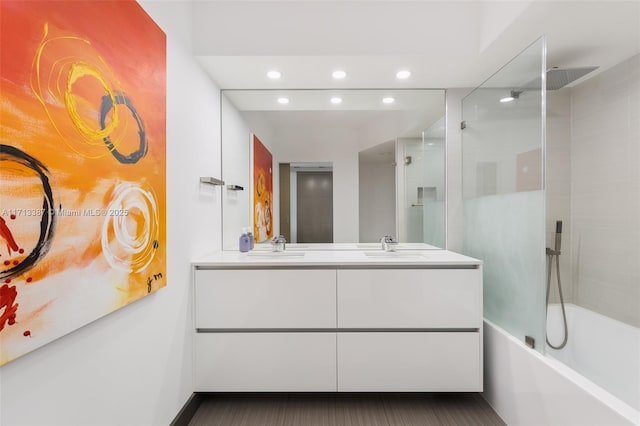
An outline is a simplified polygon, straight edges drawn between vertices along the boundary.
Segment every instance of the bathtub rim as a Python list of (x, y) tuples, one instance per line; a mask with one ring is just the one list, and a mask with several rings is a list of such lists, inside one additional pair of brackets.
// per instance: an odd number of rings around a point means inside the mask
[[(561, 351), (553, 349), (545, 342), (545, 351), (542, 355), (554, 369), (564, 375), (577, 385), (584, 389), (592, 395), (602, 401), (608, 406), (630, 420), (636, 423), (640, 423), (640, 410), (636, 409), (571, 367), (571, 366), (554, 357), (553, 354)], [(616, 327), (619, 327), (630, 333), (640, 333), (639, 329), (631, 325), (573, 303), (565, 303), (565, 309), (586, 312), (600, 320), (611, 322), (615, 323)], [(555, 307), (559, 307), (560, 303), (550, 303)]]
[(538, 351), (527, 346), (521, 341), (485, 317), (484, 322), (495, 330), (512, 343), (522, 348), (529, 354), (545, 364), (556, 373), (564, 377), (569, 381), (600, 402), (609, 409), (625, 419), (632, 424), (640, 424), (640, 411), (636, 410), (577, 372), (558, 360), (549, 355), (543, 354)]

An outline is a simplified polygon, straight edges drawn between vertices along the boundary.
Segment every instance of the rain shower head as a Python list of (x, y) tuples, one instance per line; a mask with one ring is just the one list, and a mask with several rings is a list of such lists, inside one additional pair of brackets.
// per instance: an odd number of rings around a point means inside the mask
[(598, 68), (597, 66), (588, 66), (590, 67), (566, 68), (553, 68), (547, 71), (547, 78), (546, 82), (547, 90), (557, 90), (584, 76), (589, 73), (590, 73)]
[[(588, 67), (564, 68), (559, 68), (557, 67), (547, 70), (546, 77), (546, 90), (557, 90), (567, 85), (593, 71), (599, 68), (598, 66), (586, 66)], [(529, 88), (539, 88), (541, 84), (540, 82), (540, 78), (536, 78), (525, 86)]]

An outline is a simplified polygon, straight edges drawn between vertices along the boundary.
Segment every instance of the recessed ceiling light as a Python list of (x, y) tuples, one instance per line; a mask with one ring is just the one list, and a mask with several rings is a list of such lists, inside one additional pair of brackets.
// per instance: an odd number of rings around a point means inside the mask
[(507, 96), (500, 99), (500, 102), (503, 103), (507, 103), (513, 101), (515, 98), (511, 96)]
[(396, 77), (399, 79), (406, 79), (410, 77), (411, 76), (411, 72), (407, 70), (401, 70), (396, 73)]
[(289, 103), (290, 102), (288, 98), (284, 97), (279, 97), (277, 100), (277, 102), (284, 105)]
[(338, 104), (342, 103), (342, 98), (338, 97), (332, 97), (330, 100), (331, 103), (334, 104)]
[(280, 72), (276, 70), (272, 70), (267, 72), (267, 77), (270, 79), (280, 79), (282, 75), (281, 72)]
[(333, 72), (332, 75), (334, 79), (344, 79), (346, 76), (346, 72), (342, 70), (337, 70)]
[(385, 104), (391, 104), (395, 102), (395, 99), (392, 97), (386, 97), (382, 99), (382, 102)]

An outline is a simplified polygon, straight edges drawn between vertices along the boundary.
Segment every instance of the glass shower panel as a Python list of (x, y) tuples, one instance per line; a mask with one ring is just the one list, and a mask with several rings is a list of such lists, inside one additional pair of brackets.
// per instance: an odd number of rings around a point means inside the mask
[(462, 101), (463, 128), (462, 133), (463, 209), (464, 218), (463, 253), (484, 260), (484, 317), (522, 341), (527, 336), (534, 338), (536, 349), (542, 351), (544, 347), (545, 302), (544, 297), (545, 263), (544, 148), (546, 42), (542, 37), (523, 51)]
[(400, 241), (405, 242), (419, 243), (424, 241), (423, 199), (425, 195), (425, 188), (424, 143), (421, 137), (416, 137), (412, 138), (398, 138), (398, 151), (399, 155), (398, 162), (401, 168), (403, 187), (399, 194), (399, 198), (403, 200), (401, 203), (400, 210), (404, 220), (399, 223), (400, 231)]
[(445, 141), (444, 116), (414, 137), (403, 137), (397, 139), (396, 155), (396, 162), (398, 166), (397, 197), (399, 209), (398, 234), (400, 242), (426, 243), (435, 247), (445, 248)]
[(421, 195), (424, 231), (424, 242), (437, 247), (445, 248), (445, 129), (445, 119), (443, 117), (422, 132), (424, 159), (424, 185)]

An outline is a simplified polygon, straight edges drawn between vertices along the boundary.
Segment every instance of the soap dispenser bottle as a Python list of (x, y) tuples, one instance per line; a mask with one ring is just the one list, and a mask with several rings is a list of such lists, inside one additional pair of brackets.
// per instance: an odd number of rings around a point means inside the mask
[(254, 248), (255, 243), (255, 239), (250, 227), (248, 227), (247, 230), (247, 234), (249, 238), (250, 242), (250, 250), (253, 250)]
[(244, 228), (243, 227), (242, 232), (242, 233), (239, 239), (239, 248), (240, 252), (248, 252), (250, 249), (250, 239)]

